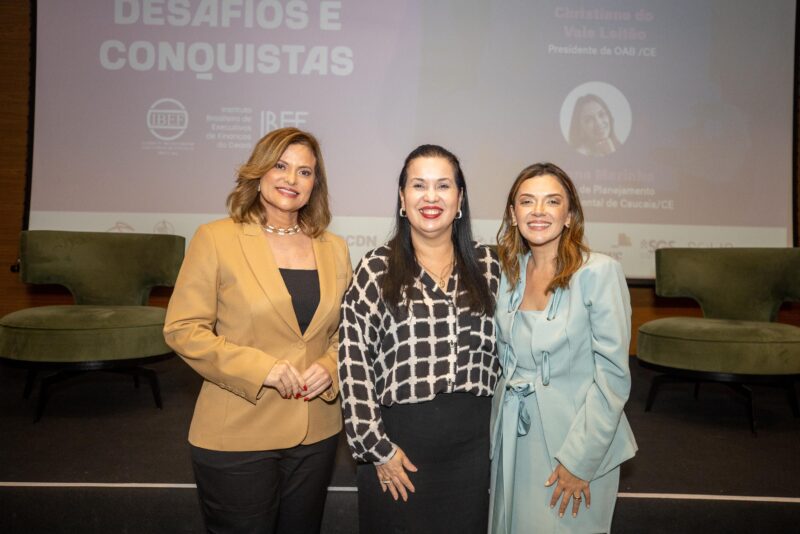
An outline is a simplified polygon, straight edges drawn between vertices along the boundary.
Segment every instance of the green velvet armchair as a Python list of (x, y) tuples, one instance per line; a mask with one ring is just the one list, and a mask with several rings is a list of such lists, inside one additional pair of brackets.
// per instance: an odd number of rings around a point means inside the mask
[(781, 305), (785, 301), (800, 300), (800, 248), (752, 248), (706, 249), (673, 248), (656, 250), (656, 294), (665, 297), (689, 297), (700, 303), (704, 317), (672, 317), (653, 320), (642, 325), (638, 330), (637, 357), (641, 365), (663, 373), (653, 378), (646, 405), (647, 412), (651, 409), (660, 385), (669, 382), (689, 381), (695, 383), (695, 397), (701, 382), (715, 381), (725, 383), (747, 399), (747, 413), (752, 432), (756, 432), (751, 384), (767, 384), (784, 388), (795, 417), (800, 416), (794, 382), (800, 377), (800, 327), (775, 322)]
[(0, 356), (8, 362), (28, 367), (28, 375), (23, 395), (28, 398), (40, 371), (51, 371), (49, 375), (42, 379), (34, 419), (40, 419), (47, 401), (51, 385), (79, 373), (95, 370), (105, 370), (132, 374), (137, 388), (140, 375), (149, 381), (157, 407), (162, 406), (157, 374), (142, 364), (173, 356), (163, 339), (164, 309), (147, 305), (152, 287), (174, 285), (184, 254), (185, 240), (182, 236), (37, 230), (22, 232), (20, 246), (20, 273), (22, 281), (32, 284), (56, 284), (66, 287), (74, 297), (75, 304), (33, 307), (13, 312), (0, 319)]

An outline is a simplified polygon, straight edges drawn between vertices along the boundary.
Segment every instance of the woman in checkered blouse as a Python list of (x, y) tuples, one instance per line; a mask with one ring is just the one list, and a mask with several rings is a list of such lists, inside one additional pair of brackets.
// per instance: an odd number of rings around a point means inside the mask
[(492, 315), (499, 277), (499, 264), (493, 251), (472, 241), (466, 184), (457, 157), (442, 147), (423, 144), (408, 155), (400, 175), (395, 234), (387, 244), (367, 253), (357, 267), (351, 287), (345, 294), (340, 332), (339, 373), (347, 438), (358, 465), (360, 533), (440, 532), (485, 533), (488, 521), (489, 458), (489, 414), (498, 371)]

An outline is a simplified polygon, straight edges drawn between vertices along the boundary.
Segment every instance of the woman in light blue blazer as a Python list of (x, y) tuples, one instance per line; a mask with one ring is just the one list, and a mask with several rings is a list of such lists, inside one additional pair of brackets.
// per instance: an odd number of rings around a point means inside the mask
[(583, 242), (584, 217), (575, 186), (563, 170), (551, 163), (539, 163), (525, 168), (516, 179), (509, 194), (506, 213), (498, 237), (498, 250), (503, 271), (496, 309), (497, 344), (503, 375), (494, 394), (492, 417), (492, 497), (490, 529), (492, 533), (585, 533), (609, 532), (619, 484), (619, 464), (634, 456), (637, 447), (623, 410), (630, 392), (629, 353), (631, 308), (625, 278), (619, 263), (603, 254), (591, 253)]

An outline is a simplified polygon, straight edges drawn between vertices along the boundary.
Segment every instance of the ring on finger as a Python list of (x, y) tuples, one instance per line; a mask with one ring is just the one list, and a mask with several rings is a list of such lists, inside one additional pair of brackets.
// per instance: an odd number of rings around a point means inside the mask
[(383, 479), (382, 481), (381, 479), (381, 483), (386, 485), (391, 484), (391, 480), (387, 479)]

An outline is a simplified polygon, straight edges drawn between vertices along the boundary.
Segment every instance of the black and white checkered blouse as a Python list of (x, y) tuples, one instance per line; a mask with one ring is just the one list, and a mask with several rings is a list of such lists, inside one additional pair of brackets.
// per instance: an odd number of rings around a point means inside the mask
[[(339, 374), (347, 439), (355, 458), (362, 461), (380, 463), (387, 461), (394, 454), (395, 446), (385, 434), (379, 406), (429, 401), (439, 393), (466, 392), (479, 396), (492, 396), (499, 372), (493, 316), (471, 312), (467, 306), (464, 287), (458, 287), (458, 275), (451, 276), (446, 291), (442, 291), (423, 269), (418, 272), (414, 286), (408, 290), (408, 307), (401, 305), (397, 319), (390, 313), (381, 297), (380, 286), (387, 267), (388, 248), (383, 246), (369, 252), (364, 256), (355, 271), (352, 284), (344, 297), (339, 338)], [(499, 262), (489, 246), (475, 244), (475, 250), (492, 294), (496, 295), (499, 283)], [(452, 298), (457, 290), (459, 297), (457, 307)]]

